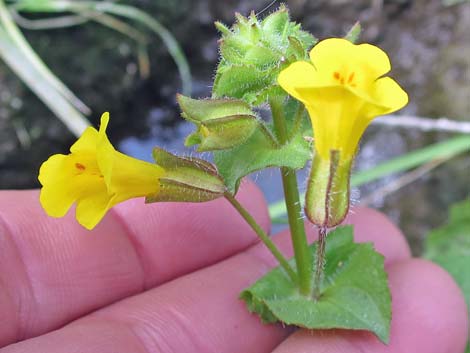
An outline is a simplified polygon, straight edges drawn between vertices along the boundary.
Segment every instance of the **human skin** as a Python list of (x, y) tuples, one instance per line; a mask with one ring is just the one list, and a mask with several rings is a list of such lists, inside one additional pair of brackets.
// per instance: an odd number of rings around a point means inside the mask
[[(201, 204), (183, 204), (167, 203), (144, 205), (141, 199), (128, 201), (115, 207), (91, 233), (76, 223), (72, 212), (62, 219), (47, 218), (38, 201), (38, 191), (2, 191), (0, 197), (0, 353), (155, 353), (269, 353), (341, 353), (383, 353), (460, 353), (464, 351), (468, 330), (467, 310), (460, 290), (448, 274), (438, 266), (424, 260), (412, 259), (405, 239), (398, 229), (380, 213), (369, 209), (355, 207), (347, 222), (355, 225), (356, 242), (372, 241), (378, 251), (385, 255), (392, 294), (393, 315), (390, 345), (384, 346), (371, 333), (340, 330), (309, 331), (262, 324), (256, 315), (250, 314), (238, 297), (239, 292), (276, 265), (276, 261), (263, 245), (258, 243), (256, 236), (224, 199)], [(267, 208), (260, 191), (253, 184), (246, 182), (237, 196), (267, 232), (271, 228)], [(287, 256), (293, 255), (288, 234), (284, 231), (273, 238)], [(310, 240), (314, 240), (317, 234), (312, 226), (307, 225)]]

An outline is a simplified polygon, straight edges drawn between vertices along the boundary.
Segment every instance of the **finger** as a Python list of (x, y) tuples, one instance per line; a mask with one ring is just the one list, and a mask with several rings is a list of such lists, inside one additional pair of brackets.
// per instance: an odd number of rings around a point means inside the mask
[[(46, 216), (40, 207), (37, 191), (12, 191), (0, 193), (0, 250), (0, 268), (9, 270), (0, 271), (0, 346), (49, 331), (95, 309), (220, 260), (246, 248), (257, 240), (256, 236), (226, 200), (218, 200), (202, 204), (179, 204), (169, 203), (144, 205), (142, 200), (134, 200), (118, 206), (114, 212), (109, 214), (93, 232), (89, 232), (77, 224), (71, 213), (62, 219), (53, 219)], [(240, 199), (265, 229), (269, 229), (269, 219), (262, 193), (251, 183), (246, 183), (239, 194)]]
[[(240, 291), (251, 284), (276, 264), (272, 256), (260, 243), (246, 251), (217, 264), (180, 278), (176, 280), (102, 310), (64, 328), (33, 340), (26, 341), (0, 353), (44, 351), (51, 353), (64, 353), (74, 349), (83, 353), (97, 351), (97, 344), (100, 352), (125, 352), (124, 347), (140, 345), (144, 351), (155, 352), (208, 352), (228, 353), (233, 352), (256, 353), (269, 352), (284, 339), (289, 332), (278, 325), (263, 325), (256, 315), (249, 314), (244, 304), (237, 299)], [(284, 232), (275, 237), (275, 241), (286, 254), (292, 253), (288, 232)], [(115, 332), (115, 336), (105, 338), (99, 333), (103, 332)], [(361, 228), (365, 218), (357, 217), (357, 227)], [(369, 215), (368, 221), (378, 215), (359, 210)], [(385, 231), (389, 222), (381, 218)], [(81, 340), (84, 335), (88, 340)], [(385, 248), (385, 256), (389, 255)]]
[(344, 222), (347, 224), (354, 224), (354, 238), (356, 242), (373, 242), (376, 250), (381, 254), (386, 255), (385, 262), (386, 265), (411, 257), (411, 252), (406, 239), (395, 225), (387, 219), (385, 215), (375, 210), (361, 207), (355, 207)]
[(376, 337), (369, 333), (339, 330), (321, 331), (312, 331), (302, 330), (298, 331), (282, 343), (273, 353), (309, 353), (313, 352), (332, 353), (346, 352), (351, 353), (401, 353), (405, 352), (438, 353), (448, 352), (457, 353), (463, 353), (466, 344), (468, 331), (468, 321), (466, 305), (461, 292), (450, 276), (438, 266), (424, 260), (410, 259), (392, 265), (389, 269), (389, 277), (392, 294), (392, 319), (391, 338), (388, 346), (380, 343)]
[[(383, 214), (378, 211), (372, 209), (361, 207), (356, 207), (349, 215), (343, 224), (353, 225), (354, 241), (359, 243), (370, 242), (374, 243), (374, 248), (380, 253), (385, 256), (385, 266), (394, 262), (403, 260), (411, 257), (411, 252), (405, 237), (397, 227)], [(309, 243), (318, 239), (317, 227), (307, 222), (306, 226)], [(280, 240), (285, 243), (284, 245), (289, 251), (289, 256), (293, 255), (292, 247), (289, 246), (290, 242), (290, 238), (286, 237)]]
[[(152, 287), (181, 275), (209, 265), (228, 257), (248, 247), (258, 241), (256, 234), (227, 201), (221, 199), (206, 203), (169, 203), (151, 204), (143, 206), (136, 200), (118, 205), (115, 209), (118, 219), (131, 237), (134, 246), (137, 250), (145, 275), (145, 288)], [(237, 198), (255, 218), (265, 231), (269, 232), (271, 224), (266, 203), (263, 194), (254, 183), (247, 181), (243, 183)]]

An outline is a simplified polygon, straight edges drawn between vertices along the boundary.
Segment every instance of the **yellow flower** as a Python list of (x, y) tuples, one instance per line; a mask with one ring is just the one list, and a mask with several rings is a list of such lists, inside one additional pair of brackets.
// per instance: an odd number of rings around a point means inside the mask
[(308, 110), (314, 130), (314, 143), (316, 152), (307, 186), (305, 211), (311, 222), (321, 227), (332, 227), (341, 223), (347, 214), (349, 207), (349, 183), (351, 166), (360, 139), (365, 129), (376, 116), (390, 113), (402, 108), (409, 101), (406, 93), (392, 78), (383, 76), (392, 69), (387, 54), (377, 47), (367, 44), (356, 45), (344, 39), (332, 38), (319, 42), (310, 52), (311, 62), (301, 61), (293, 63), (281, 72), (278, 78), (279, 85), (292, 96), (302, 102)]
[(311, 50), (310, 55), (311, 62), (300, 61), (292, 64), (281, 72), (278, 78), (279, 85), (292, 96), (304, 103), (309, 113), (314, 129), (314, 137), (315, 149), (322, 159), (329, 160), (331, 151), (335, 150), (340, 152), (340, 159), (349, 160), (353, 158), (362, 135), (367, 126), (376, 116), (390, 113), (400, 109), (408, 103), (408, 97), (405, 91), (390, 77), (382, 77), (392, 69), (387, 54), (377, 47), (369, 44), (356, 45), (344, 39), (332, 38), (321, 41)]
[(109, 121), (109, 113), (104, 113), (101, 118), (101, 123), (99, 131), (91, 127), (87, 128), (79, 139), (71, 146), (69, 155), (57, 154), (52, 156), (42, 164), (39, 174), (39, 180), (42, 185), (40, 196), (41, 205), (50, 216), (57, 217), (63, 217), (75, 201), (76, 205), (76, 217), (79, 223), (88, 229), (94, 228), (110, 208), (119, 203), (131, 198), (157, 194), (159, 190), (159, 179), (164, 173), (164, 169), (159, 166), (133, 158), (116, 151), (107, 138), (105, 131)]

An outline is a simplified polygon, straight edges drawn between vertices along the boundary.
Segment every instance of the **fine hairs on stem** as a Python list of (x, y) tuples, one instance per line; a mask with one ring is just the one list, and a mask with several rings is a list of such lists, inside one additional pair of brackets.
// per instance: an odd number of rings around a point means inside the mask
[(295, 283), (298, 281), (297, 275), (296, 273), (283, 255), (269, 237), (250, 214), (236, 199), (233, 195), (228, 192), (226, 192), (224, 196), (232, 205), (239, 213), (256, 233), (260, 239), (266, 246), (284, 269), (292, 281)]
[[(307, 297), (311, 296), (313, 259), (310, 253), (303, 220), (298, 216), (302, 213), (300, 204), (298, 186), (296, 176), (296, 172), (292, 169), (285, 167), (281, 167), (281, 174), (289, 225), (294, 252), (297, 271), (299, 292), (303, 295)], [(283, 97), (270, 97), (269, 102), (271, 109), (274, 129), (277, 139), (282, 146), (288, 143), (289, 136), (283, 107)]]
[(313, 294), (314, 300), (318, 300), (320, 297), (320, 289), (323, 275), (323, 271), (325, 263), (325, 249), (327, 233), (327, 227), (321, 226), (318, 231), (319, 236), (318, 240), (316, 258), (315, 274), (313, 290)]

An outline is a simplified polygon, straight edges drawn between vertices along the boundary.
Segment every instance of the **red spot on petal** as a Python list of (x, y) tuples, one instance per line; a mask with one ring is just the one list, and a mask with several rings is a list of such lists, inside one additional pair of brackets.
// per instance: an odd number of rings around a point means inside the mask
[(353, 80), (355, 75), (355, 72), (353, 72), (349, 75), (348, 82), (348, 83), (352, 83)]
[(340, 73), (338, 72), (334, 72), (333, 77), (337, 80), (341, 79), (340, 78)]
[(86, 168), (83, 164), (79, 163), (75, 163), (75, 167), (79, 170), (84, 171)]

